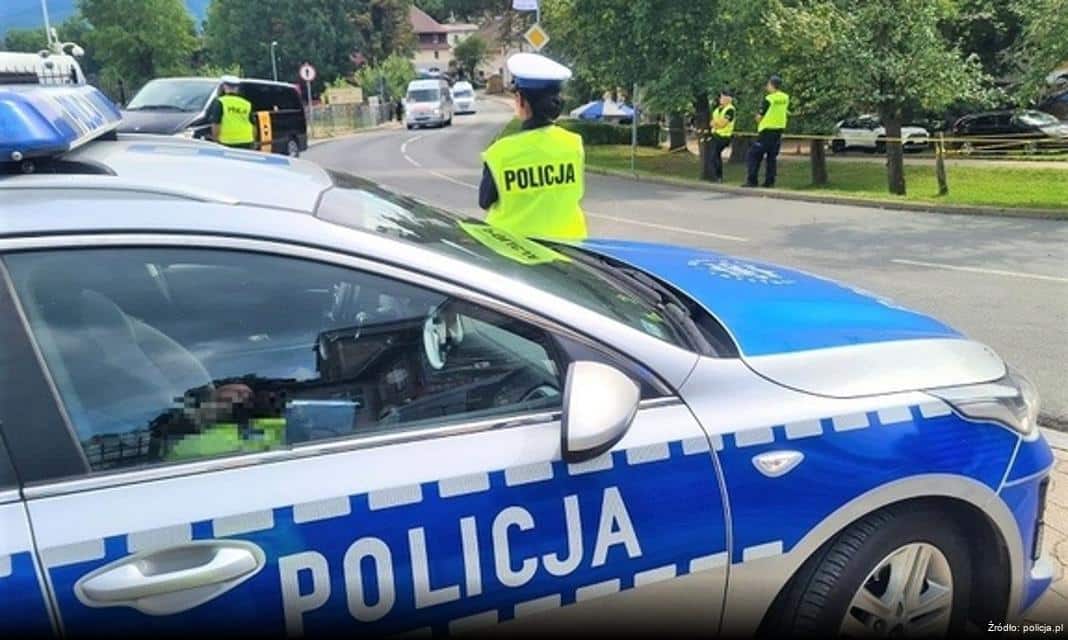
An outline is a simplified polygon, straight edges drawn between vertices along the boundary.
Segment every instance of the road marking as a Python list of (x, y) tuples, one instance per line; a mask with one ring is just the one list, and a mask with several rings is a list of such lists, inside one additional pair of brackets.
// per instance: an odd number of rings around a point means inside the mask
[(963, 266), (903, 259), (892, 259), (891, 262), (898, 264), (942, 269), (956, 271), (1021, 278), (1025, 278), (1064, 283), (1068, 283), (1068, 278), (1062, 277), (1012, 271)]
[(623, 218), (585, 211), (588, 217), (603, 219), (620, 223), (672, 231), (680, 233), (709, 237), (738, 242), (749, 242), (748, 238), (737, 236), (703, 231), (687, 228), (635, 220), (627, 218)]
[(401, 145), (400, 150), (403, 156), (409, 163), (418, 168), (424, 169), (428, 173), (439, 178), (467, 188), (477, 190), (479, 186), (462, 181), (445, 174), (426, 168), (419, 162), (407, 154), (407, 148), (409, 144), (424, 138), (427, 134), (421, 134), (412, 137), (407, 140)]

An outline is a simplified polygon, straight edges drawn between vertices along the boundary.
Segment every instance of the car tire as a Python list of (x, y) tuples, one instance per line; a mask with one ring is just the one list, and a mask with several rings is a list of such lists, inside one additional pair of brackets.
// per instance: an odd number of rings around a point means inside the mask
[(831, 143), (831, 149), (832, 153), (843, 153), (846, 149), (846, 144), (844, 139), (834, 139)]
[[(779, 596), (763, 629), (769, 636), (836, 637), (843, 635), (873, 635), (916, 632), (922, 637), (935, 635), (955, 637), (965, 632), (972, 577), (972, 565), (966, 533), (943, 511), (930, 506), (888, 507), (864, 517), (834, 537), (810, 558)], [(910, 574), (908, 557), (900, 555), (910, 549), (917, 549), (915, 557), (923, 559), (924, 549), (929, 557), (920, 597), (932, 605), (937, 602), (940, 606), (935, 612), (913, 618), (911, 614), (920, 610), (892, 597), (891, 587), (894, 570)], [(890, 601), (886, 619), (871, 615), (857, 603), (872, 609), (879, 608), (870, 603), (882, 602), (870, 596), (879, 596)], [(914, 627), (925, 622), (936, 626), (930, 634)], [(931, 570), (939, 572), (932, 578)]]
[(874, 150), (876, 154), (884, 154), (886, 151), (886, 140), (881, 138), (876, 140), (875, 146)]
[(299, 142), (296, 137), (291, 137), (287, 140), (286, 147), (286, 155), (290, 157), (299, 157), (301, 151)]
[(410, 131), (414, 129), (414, 125), (410, 124), (406, 124), (406, 128)]

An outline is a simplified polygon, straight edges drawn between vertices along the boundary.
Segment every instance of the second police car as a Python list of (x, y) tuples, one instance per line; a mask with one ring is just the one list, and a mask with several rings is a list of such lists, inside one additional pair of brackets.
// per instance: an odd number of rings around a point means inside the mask
[(1035, 425), (1038, 400), (1031, 385), (991, 351), (938, 321), (847, 285), (779, 266), (699, 249), (610, 240), (565, 244), (521, 239), (295, 159), (224, 149), (206, 142), (114, 134), (119, 112), (91, 87), (0, 88), (0, 548), (0, 628), (4, 633), (126, 636), (210, 632), (263, 635), (455, 633), (497, 624), (497, 631), (569, 629), (747, 634), (937, 635), (1020, 616), (1049, 586), (1052, 565), (1041, 555), (1042, 511), (1053, 456)]

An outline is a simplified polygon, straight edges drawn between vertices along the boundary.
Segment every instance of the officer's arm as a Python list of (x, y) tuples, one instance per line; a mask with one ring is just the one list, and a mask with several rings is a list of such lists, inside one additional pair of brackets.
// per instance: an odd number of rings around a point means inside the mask
[(212, 101), (207, 114), (207, 119), (210, 124), (211, 122), (211, 135), (213, 140), (218, 140), (220, 129), (220, 125), (222, 117), (222, 104), (217, 98)]
[(761, 104), (761, 106), (756, 116), (756, 120), (758, 124), (766, 112), (770, 107), (771, 103), (770, 98), (766, 97)]
[(499, 198), (499, 194), (491, 172), (490, 171), (488, 165), (484, 164), (482, 176), (479, 188), (479, 206), (484, 210), (488, 210)]

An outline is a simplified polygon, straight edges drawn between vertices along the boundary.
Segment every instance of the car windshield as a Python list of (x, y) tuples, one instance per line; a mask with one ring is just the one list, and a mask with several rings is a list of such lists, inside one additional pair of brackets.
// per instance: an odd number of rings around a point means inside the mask
[(413, 89), (408, 92), (408, 99), (412, 102), (437, 102), (440, 98), (440, 92), (436, 89)]
[(1059, 124), (1058, 119), (1051, 115), (1046, 113), (1034, 111), (1021, 112), (1017, 117), (1019, 121), (1025, 124), (1033, 126), (1049, 126)]
[(633, 278), (575, 247), (538, 242), (512, 236), (475, 219), (461, 219), (406, 198), (386, 192), (363, 180), (344, 174), (332, 174), (338, 187), (324, 194), (317, 216), (327, 221), (356, 229), (389, 235), (515, 279), (588, 308), (676, 346), (692, 349), (695, 342), (693, 331), (680, 328), (679, 314), (686, 314), (676, 300), (666, 305), (657, 303), (649, 282), (636, 284)]
[(197, 112), (203, 109), (218, 83), (214, 80), (208, 79), (157, 79), (149, 82), (134, 96), (127, 106), (126, 110), (170, 110), (188, 112)]
[(461, 98), (467, 98), (473, 96), (473, 92), (468, 89), (460, 89), (458, 90), (454, 90), (453, 93), (454, 97)]

